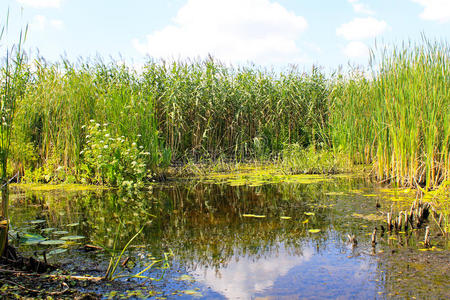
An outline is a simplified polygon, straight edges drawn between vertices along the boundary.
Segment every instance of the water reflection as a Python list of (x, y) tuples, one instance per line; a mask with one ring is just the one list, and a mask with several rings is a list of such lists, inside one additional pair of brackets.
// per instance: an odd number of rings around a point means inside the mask
[(271, 252), (271, 255), (257, 259), (253, 256), (245, 256), (243, 257), (234, 255), (230, 260), (230, 263), (225, 267), (213, 269), (202, 266), (193, 271), (195, 278), (209, 286), (215, 291), (230, 299), (249, 299), (257, 293), (260, 293), (273, 287), (275, 283), (287, 275), (290, 271), (308, 261), (312, 258), (314, 251), (312, 247), (305, 248), (301, 255), (293, 253), (282, 246), (275, 251)]
[[(336, 179), (313, 184), (268, 184), (255, 187), (194, 183), (173, 183), (169, 185), (155, 185), (150, 192), (130, 195), (107, 191), (71, 192), (63, 191), (37, 192), (15, 191), (11, 201), (11, 219), (14, 229), (20, 234), (27, 232), (43, 233), (46, 227), (67, 230), (69, 234), (86, 236), (85, 242), (112, 248), (117, 227), (124, 223), (119, 232), (118, 247), (123, 247), (134, 234), (144, 225), (144, 232), (134, 241), (139, 247), (131, 248), (127, 255), (134, 257), (158, 256), (169, 250), (173, 250), (172, 273), (167, 274), (164, 284), (159, 287), (165, 296), (174, 297), (169, 289), (181, 289), (178, 279), (184, 273), (194, 277), (196, 283), (188, 283), (192, 288), (197, 287), (205, 298), (249, 299), (254, 298), (274, 299), (293, 298), (378, 298), (393, 292), (392, 283), (385, 278), (394, 278), (398, 268), (404, 268), (394, 263), (402, 258), (385, 255), (380, 262), (380, 254), (372, 255), (370, 235), (374, 226), (380, 226), (383, 222), (378, 218), (384, 214), (375, 205), (380, 199), (376, 197), (363, 197), (360, 193), (376, 193), (371, 185), (354, 179)], [(377, 251), (383, 250), (386, 254), (399, 245), (400, 237), (396, 240), (385, 237), (379, 243)], [(97, 260), (99, 269), (105, 268), (108, 260), (106, 256), (98, 255), (94, 257), (84, 257), (81, 263)], [(347, 234), (355, 234), (359, 245), (354, 249), (346, 242)], [(443, 273), (435, 276), (434, 284), (439, 288), (445, 280)], [(405, 293), (418, 294), (415, 285), (408, 290), (408, 280), (404, 285)], [(61, 260), (66, 259), (73, 253), (70, 251), (50, 259)], [(31, 226), (28, 221), (37, 219), (46, 220), (38, 226)], [(22, 246), (22, 250), (31, 253), (39, 246)], [(245, 217), (246, 214), (264, 215), (264, 218)], [(137, 261), (135, 270), (142, 269), (143, 263)], [(419, 245), (413, 239), (408, 245)], [(348, 193), (357, 189), (364, 192)], [(67, 224), (79, 224), (68, 228)], [(149, 275), (156, 277), (151, 269)], [(77, 258), (84, 254), (76, 253)], [(363, 218), (370, 214), (372, 218)]]

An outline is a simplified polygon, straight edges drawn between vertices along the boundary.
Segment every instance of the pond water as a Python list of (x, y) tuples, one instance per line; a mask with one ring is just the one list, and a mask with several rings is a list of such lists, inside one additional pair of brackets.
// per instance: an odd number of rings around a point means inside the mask
[[(153, 266), (141, 274), (154, 280), (144, 278), (125, 281), (130, 291), (116, 291), (103, 284), (92, 290), (108, 297), (155, 298), (260, 299), (321, 299), (450, 298), (449, 271), (449, 243), (439, 234), (439, 230), (430, 221), (433, 249), (425, 249), (422, 242), (424, 230), (380, 234), (386, 212), (400, 210), (409, 205), (412, 196), (409, 190), (387, 190), (357, 178), (327, 178), (313, 177), (306, 180), (289, 180), (251, 184), (241, 181), (184, 181), (153, 185), (151, 191), (130, 195), (108, 190), (74, 191), (62, 190), (34, 191), (16, 186), (11, 189), (11, 236), (18, 249), (28, 255), (40, 255), (45, 248), (49, 263), (56, 263), (76, 274), (102, 276), (109, 263), (109, 253), (104, 251), (83, 252), (85, 244), (95, 245), (110, 249), (122, 249), (134, 234), (143, 228), (121, 259), (130, 258), (127, 268), (117, 267), (123, 274), (136, 274), (154, 262)], [(66, 240), (64, 244), (44, 245), (32, 239), (40, 236), (53, 240)], [(371, 236), (374, 227), (378, 227), (376, 247), (372, 247)], [(348, 235), (354, 235), (358, 245), (348, 242)], [(157, 261), (167, 256), (166, 265)]]

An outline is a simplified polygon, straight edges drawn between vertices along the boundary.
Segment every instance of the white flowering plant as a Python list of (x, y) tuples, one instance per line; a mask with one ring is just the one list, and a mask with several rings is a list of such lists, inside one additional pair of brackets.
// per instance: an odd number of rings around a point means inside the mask
[(86, 133), (86, 143), (84, 149), (81, 151), (80, 156), (83, 162), (81, 169), (82, 179), (86, 183), (113, 186), (128, 189), (138, 189), (143, 187), (145, 181), (148, 177), (146, 165), (146, 156), (150, 155), (144, 149), (124, 136), (115, 136), (110, 132), (108, 124), (101, 124), (94, 121), (96, 120), (90, 120), (89, 124), (84, 126)]

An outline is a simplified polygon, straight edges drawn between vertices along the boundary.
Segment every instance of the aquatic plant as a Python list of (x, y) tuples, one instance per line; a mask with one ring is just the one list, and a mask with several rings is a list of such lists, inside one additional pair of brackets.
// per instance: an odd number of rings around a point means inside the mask
[[(100, 61), (93, 64), (86, 62), (76, 66), (65, 60), (60, 63), (50, 64), (40, 58), (35, 63), (31, 79), (27, 82), (25, 94), (21, 100), (14, 125), (18, 134), (14, 136), (14, 158), (24, 166), (25, 174), (40, 168), (36, 173), (56, 174), (58, 170), (64, 169), (66, 178), (70, 176), (78, 178), (82, 161), (80, 154), (86, 144), (86, 129), (83, 125), (89, 124), (89, 120), (94, 119), (101, 124), (108, 123), (109, 134), (120, 137), (124, 136), (142, 146), (142, 151), (150, 153), (145, 160), (146, 168), (152, 172), (157, 173), (169, 163), (171, 158), (170, 152), (161, 145), (154, 117), (154, 99), (141, 87), (135, 72), (124, 66), (115, 64), (107, 65)], [(44, 178), (40, 179), (46, 182), (51, 180)], [(20, 149), (33, 149), (24, 152)], [(27, 176), (33, 178), (38, 176)]]
[(90, 123), (86, 127), (86, 145), (80, 153), (81, 157), (80, 172), (81, 181), (85, 183), (97, 184), (122, 187), (128, 190), (142, 188), (145, 182), (153, 176), (151, 172), (152, 168), (148, 168), (146, 163), (149, 159), (150, 153), (143, 150), (144, 146), (139, 146), (124, 136), (119, 137), (111, 135), (108, 123), (102, 125), (90, 119)]
[[(282, 150), (284, 143), (298, 143), (305, 146), (318, 142), (326, 143), (322, 128), (326, 127), (328, 90), (325, 77), (317, 67), (309, 73), (301, 73), (294, 68), (285, 73), (277, 74), (254, 67), (234, 68), (213, 60), (176, 62), (168, 63), (149, 61), (140, 75), (126, 66), (114, 63), (106, 64), (101, 61), (82, 61), (75, 65), (66, 60), (51, 64), (41, 58), (34, 62), (34, 69), (18, 111), (15, 126), (18, 132), (13, 141), (15, 162), (22, 164), (27, 174), (41, 168), (32, 179), (43, 173), (45, 178), (63, 168), (65, 172), (78, 171), (81, 160), (80, 154), (86, 143), (86, 130), (81, 127), (94, 118), (99, 124), (108, 123), (111, 136), (124, 136), (142, 146), (144, 151), (150, 153), (145, 166), (157, 173), (172, 160), (215, 160), (220, 157), (236, 160), (272, 158)], [(72, 174), (63, 174), (65, 178)]]
[(342, 147), (357, 162), (374, 164), (375, 173), (380, 179), (392, 181), (400, 185), (422, 185), (428, 188), (434, 187), (450, 177), (450, 158), (449, 154), (450, 144), (450, 49), (447, 43), (425, 41), (419, 45), (407, 44), (401, 48), (385, 49), (380, 55), (380, 62), (373, 65), (374, 73), (371, 79), (361, 73), (350, 74), (350, 78), (336, 76), (330, 104), (330, 136), (334, 147)]
[(347, 156), (337, 151), (318, 149), (316, 149), (313, 145), (305, 149), (298, 144), (289, 144), (291, 145), (286, 145), (281, 153), (281, 166), (284, 171), (291, 174), (335, 174), (337, 173), (351, 170), (352, 164), (351, 160), (349, 160)]
[[(8, 208), (9, 204), (8, 185), (9, 183), (7, 169), (10, 152), (11, 139), (13, 131), (13, 124), (18, 100), (23, 94), (28, 75), (29, 74), (25, 64), (25, 56), (22, 46), (26, 38), (27, 28), (20, 32), (18, 43), (14, 45), (6, 50), (6, 55), (2, 61), (0, 67), (0, 156), (1, 178), (0, 182), (1, 186), (2, 200), (0, 219), (0, 256), (4, 256), (8, 241), (8, 233), (9, 223)], [(2, 41), (8, 25), (8, 16), (7, 16), (5, 25), (2, 26), (0, 32), (0, 41)]]
[(224, 65), (211, 58), (203, 61), (190, 61), (159, 64), (152, 62), (148, 63), (143, 74), (145, 84), (153, 89), (156, 102), (158, 125), (161, 135), (177, 159), (189, 156), (195, 159), (216, 158), (222, 155), (239, 160), (245, 158), (266, 158), (281, 151), (284, 143), (299, 143), (304, 146), (323, 141), (324, 137), (320, 134), (327, 121), (327, 103), (328, 89), (325, 77), (318, 68), (314, 67), (310, 73), (301, 73), (295, 67), (279, 75), (256, 67), (246, 67), (236, 68)]

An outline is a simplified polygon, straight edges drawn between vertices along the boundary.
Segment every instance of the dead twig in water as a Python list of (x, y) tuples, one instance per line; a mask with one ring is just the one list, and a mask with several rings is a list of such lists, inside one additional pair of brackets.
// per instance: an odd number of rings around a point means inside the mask
[(62, 291), (52, 292), (41, 291), (29, 288), (26, 287), (15, 282), (8, 280), (2, 280), (5, 282), (18, 287), (29, 292), (36, 293), (36, 294), (43, 293), (44, 293), (48, 295), (53, 296), (61, 295), (65, 293), (69, 290), (69, 286), (64, 282), (61, 283), (63, 286), (64, 287)]
[(44, 277), (56, 279), (78, 280), (96, 281), (100, 281), (103, 280), (103, 277), (84, 276), (66, 275), (58, 275), (46, 274), (32, 273), (20, 271), (4, 269), (0, 269), (0, 273), (14, 274), (16, 276), (40, 277)]

